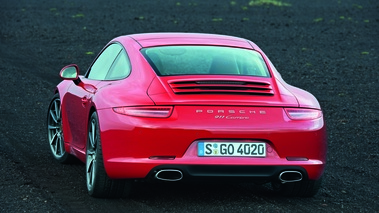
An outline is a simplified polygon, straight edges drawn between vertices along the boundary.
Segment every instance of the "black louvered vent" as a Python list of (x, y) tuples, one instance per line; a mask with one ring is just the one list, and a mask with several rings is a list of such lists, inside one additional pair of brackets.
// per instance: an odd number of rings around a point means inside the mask
[(193, 81), (188, 81), (174, 80), (168, 82), (170, 86), (175, 94), (238, 94), (261, 95), (270, 96), (274, 95), (272, 88), (269, 82), (259, 81), (231, 81), (215, 80)]

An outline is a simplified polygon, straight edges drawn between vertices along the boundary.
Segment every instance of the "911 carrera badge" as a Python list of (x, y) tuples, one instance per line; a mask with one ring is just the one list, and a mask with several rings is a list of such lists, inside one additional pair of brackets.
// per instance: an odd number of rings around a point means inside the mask
[[(197, 113), (216, 114), (214, 118), (217, 119), (239, 120), (246, 120), (250, 119), (250, 117), (245, 115), (253, 114), (256, 114), (265, 115), (267, 111), (263, 110), (258, 110), (260, 111), (254, 110), (207, 110), (197, 109), (196, 112)], [(224, 115), (227, 114), (229, 115)]]
[(233, 116), (227, 115), (229, 116), (219, 115), (215, 115), (216, 120), (217, 119), (221, 119), (236, 120), (247, 120), (251, 118), (248, 116)]

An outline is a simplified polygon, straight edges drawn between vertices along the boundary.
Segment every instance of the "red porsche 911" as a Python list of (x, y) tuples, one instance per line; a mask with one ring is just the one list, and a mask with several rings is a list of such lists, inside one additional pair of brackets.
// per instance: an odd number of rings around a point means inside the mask
[(327, 149), (326, 128), (320, 106), (314, 95), (286, 83), (265, 54), (256, 44), (248, 40), (230, 36), (189, 33), (151, 33), (120, 36), (110, 41), (103, 49), (83, 76), (79, 75), (78, 65), (68, 65), (61, 70), (60, 76), (63, 80), (56, 88), (47, 114), (48, 141), (53, 155), (60, 163), (68, 163), (75, 157), (86, 163), (86, 183), (89, 194), (95, 197), (116, 197), (127, 196), (135, 180), (158, 181), (246, 181), (254, 183), (271, 183), (274, 190), (286, 196), (313, 196), (319, 190), (325, 166)]

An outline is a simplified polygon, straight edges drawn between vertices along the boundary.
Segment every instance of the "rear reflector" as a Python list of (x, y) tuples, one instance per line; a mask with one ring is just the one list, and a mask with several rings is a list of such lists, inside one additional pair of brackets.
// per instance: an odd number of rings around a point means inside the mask
[(305, 109), (289, 108), (285, 108), (286, 113), (290, 119), (295, 120), (309, 120), (316, 119), (322, 117), (322, 112), (321, 110), (311, 109)]
[(149, 159), (154, 160), (173, 160), (177, 157), (175, 156), (150, 156)]
[(121, 114), (132, 116), (143, 117), (162, 118), (167, 118), (171, 115), (173, 108), (172, 106), (162, 106), (158, 107), (154, 106), (150, 106), (148, 107), (117, 107), (113, 108), (114, 112)]
[(289, 161), (307, 161), (310, 159), (303, 157), (287, 157), (285, 158)]

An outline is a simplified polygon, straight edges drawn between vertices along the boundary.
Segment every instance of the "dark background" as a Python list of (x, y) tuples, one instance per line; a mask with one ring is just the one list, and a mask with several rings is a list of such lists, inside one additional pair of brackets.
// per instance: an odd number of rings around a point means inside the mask
[[(378, 73), (379, 3), (375, 0), (277, 0), (217, 0), (174, 0), (114, 0), (108, 1), (86, 0), (1, 0), (0, 5), (0, 212), (220, 212), (322, 212), (326, 211), (351, 212), (368, 212), (379, 211), (379, 125), (378, 100), (379, 82)], [(73, 63), (79, 64), (83, 74), (96, 55), (107, 42), (116, 36), (144, 32), (193, 32), (225, 34), (246, 38), (253, 41), (264, 50), (287, 82), (311, 92), (317, 97), (323, 109), (328, 129), (329, 141), (328, 159), (323, 186), (314, 198), (294, 198), (280, 197), (272, 192), (269, 185), (259, 186), (245, 183), (211, 184), (138, 184), (134, 193), (129, 199), (97, 199), (89, 197), (86, 192), (84, 164), (78, 162), (71, 165), (61, 165), (54, 160), (49, 151), (45, 124), (47, 109), (55, 85), (60, 82), (58, 72), (63, 66)]]

